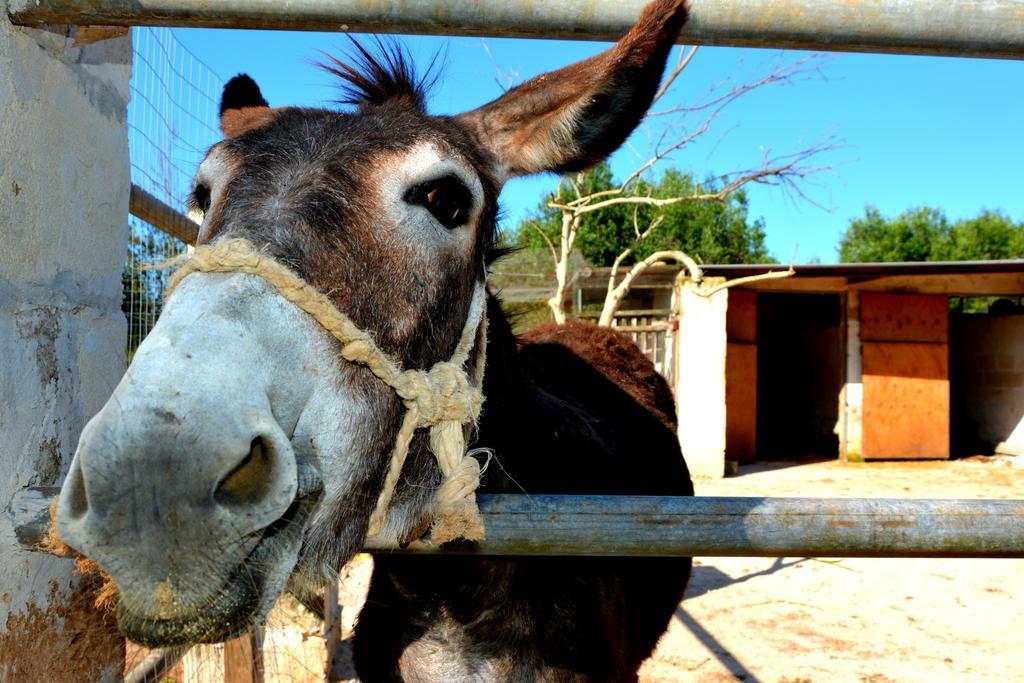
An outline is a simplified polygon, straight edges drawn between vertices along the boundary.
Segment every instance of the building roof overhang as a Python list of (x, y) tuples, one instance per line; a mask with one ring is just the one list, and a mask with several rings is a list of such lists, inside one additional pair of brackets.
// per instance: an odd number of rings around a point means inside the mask
[[(888, 263), (822, 264), (803, 264), (793, 266), (793, 277), (765, 280), (744, 283), (741, 288), (758, 291), (795, 292), (838, 292), (850, 290), (910, 292), (956, 296), (1024, 296), (1024, 259), (991, 261)], [(787, 270), (789, 266), (777, 264), (712, 264), (701, 266), (705, 277), (720, 277), (729, 280)], [(672, 285), (680, 271), (680, 266), (651, 266), (634, 281), (633, 288), (668, 287)], [(610, 273), (609, 268), (596, 268), (579, 278), (578, 286), (588, 289), (606, 287)], [(622, 268), (616, 280), (620, 279), (629, 268)]]

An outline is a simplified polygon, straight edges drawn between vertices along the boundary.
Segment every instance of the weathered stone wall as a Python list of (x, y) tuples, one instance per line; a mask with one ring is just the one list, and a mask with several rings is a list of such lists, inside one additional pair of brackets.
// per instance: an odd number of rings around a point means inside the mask
[[(59, 27), (44, 31), (14, 27), (0, 11), (0, 391), (0, 511), (23, 486), (60, 483), (71, 459), (82, 426), (104, 403), (124, 370), (125, 321), (120, 309), (120, 278), (127, 236), (129, 173), (126, 117), (131, 60), (130, 38), (124, 37), (76, 47), (73, 28)], [(84, 587), (69, 562), (18, 549), (7, 514), (0, 515), (0, 680), (81, 681), (109, 678), (119, 671), (122, 642), (89, 606)]]

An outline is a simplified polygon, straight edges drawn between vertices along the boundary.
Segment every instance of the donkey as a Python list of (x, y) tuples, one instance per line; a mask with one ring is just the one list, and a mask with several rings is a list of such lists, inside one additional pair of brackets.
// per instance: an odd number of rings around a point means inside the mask
[[(324, 587), (365, 543), (372, 510), (381, 493), (404, 408), (400, 399), (363, 365), (343, 360), (339, 343), (263, 278), (249, 273), (201, 273), (183, 278), (109, 401), (84, 430), (57, 508), (57, 529), (66, 542), (98, 562), (118, 584), (118, 627), (135, 642), (155, 647), (226, 640), (258, 624), (284, 590), (313, 606)], [(683, 0), (657, 0), (646, 7), (633, 30), (605, 53), (531, 80), (481, 108), (453, 117), (430, 116), (424, 110), (425, 84), (399, 49), (359, 50), (352, 64), (331, 60), (352, 110), (270, 108), (252, 79), (239, 75), (226, 85), (220, 109), (224, 140), (212, 146), (197, 172), (191, 202), (203, 215), (200, 246), (243, 237), (315, 288), (404, 368), (428, 368), (452, 356), (495, 250), (498, 193), (508, 178), (541, 172), (574, 173), (603, 159), (621, 145), (648, 109), (686, 12)], [(364, 681), (545, 680), (633, 680), (669, 622), (690, 576), (689, 558), (539, 558), (515, 559), (379, 554), (354, 639), (356, 671)], [(668, 387), (631, 341), (612, 331), (581, 323), (542, 327), (517, 340), (494, 295), (486, 301), (487, 332), (473, 343), (486, 346), (483, 414), (467, 434), (472, 457), (494, 460), (481, 475), (483, 492), (693, 495), (690, 479), (678, 447), (673, 399)], [(433, 499), (442, 477), (422, 429), (414, 435), (387, 513), (387, 529), (403, 544), (421, 538), (430, 526)]]

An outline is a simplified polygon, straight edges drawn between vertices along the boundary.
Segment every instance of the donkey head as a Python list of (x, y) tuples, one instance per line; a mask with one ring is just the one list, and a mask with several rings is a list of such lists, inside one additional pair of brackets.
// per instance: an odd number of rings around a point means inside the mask
[[(130, 639), (152, 645), (218, 641), (232, 637), (263, 617), (284, 589), (314, 594), (365, 542), (369, 515), (380, 493), (404, 407), (396, 395), (364, 367), (341, 360), (337, 341), (265, 281), (256, 275), (195, 273), (182, 281), (106, 406), (86, 426), (60, 499), (56, 522), (61, 537), (110, 572), (120, 591), (119, 626)], [(327, 67), (342, 79), (352, 111), (269, 107), (251, 78), (238, 76), (225, 86), (220, 117), (225, 139), (212, 147), (198, 170), (191, 202), (203, 215), (200, 245), (241, 236), (309, 282), (405, 368), (427, 368), (451, 356), (467, 318), (474, 289), (485, 279), (486, 255), (494, 240), (498, 190), (509, 177), (545, 171), (567, 172), (586, 168), (614, 151), (639, 122), (657, 89), (668, 52), (686, 16), (683, 0), (660, 0), (647, 7), (636, 27), (611, 50), (563, 70), (537, 77), (477, 110), (453, 117), (435, 117), (424, 112), (424, 89), (400, 52), (374, 57), (360, 48), (354, 67), (336, 61)], [(400, 539), (413, 539), (424, 532), (439, 474), (422, 435), (416, 435), (388, 514), (388, 529)]]

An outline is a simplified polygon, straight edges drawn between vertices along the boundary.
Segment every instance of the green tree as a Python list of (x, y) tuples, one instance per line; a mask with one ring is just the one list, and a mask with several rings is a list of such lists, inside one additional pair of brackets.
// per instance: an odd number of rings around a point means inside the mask
[(839, 248), (840, 261), (845, 263), (856, 262), (888, 262), (937, 260), (949, 231), (948, 221), (941, 211), (927, 207), (912, 208), (893, 218), (884, 217), (875, 206), (867, 206), (863, 217), (853, 219), (841, 238)]
[(1024, 221), (1016, 224), (1003, 212), (985, 210), (976, 217), (958, 221), (954, 223), (938, 254), (944, 260), (990, 260), (1024, 258)]
[[(658, 251), (684, 251), (707, 263), (738, 263), (773, 262), (766, 247), (763, 220), (749, 220), (747, 196), (742, 189), (727, 195), (724, 201), (688, 201), (661, 207), (616, 204), (582, 216), (576, 246), (588, 261), (595, 266), (610, 266), (617, 256), (633, 245), (636, 237), (634, 221), (642, 230), (659, 216), (663, 216), (661, 223), (649, 237), (638, 244), (627, 264)], [(562, 212), (547, 206), (558, 197), (549, 193), (542, 198), (534, 212), (518, 226), (514, 238), (517, 246), (532, 248), (546, 247), (547, 243), (540, 231), (556, 245), (561, 236)], [(662, 198), (714, 193), (722, 188), (716, 181), (696, 182), (692, 175), (676, 169), (668, 169), (654, 183), (638, 179), (631, 194)], [(608, 163), (602, 163), (582, 176), (578, 184), (582, 196), (618, 189)], [(560, 193), (569, 194), (564, 182), (559, 188)]]
[(867, 206), (864, 216), (852, 220), (840, 240), (839, 253), (841, 262), (949, 261), (1021, 258), (1024, 254), (1024, 222), (1016, 224), (1001, 211), (982, 211), (977, 217), (950, 222), (941, 210), (925, 206), (909, 209), (892, 218), (883, 216), (876, 207)]

